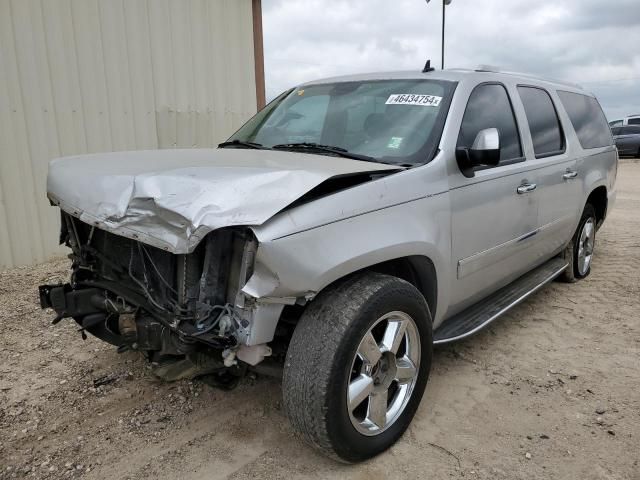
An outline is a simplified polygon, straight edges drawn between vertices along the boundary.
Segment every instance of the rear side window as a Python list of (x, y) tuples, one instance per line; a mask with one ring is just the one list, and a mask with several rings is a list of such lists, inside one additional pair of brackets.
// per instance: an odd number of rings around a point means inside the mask
[(457, 147), (471, 148), (478, 133), (482, 130), (490, 128), (496, 128), (500, 136), (500, 162), (519, 159), (523, 156), (516, 122), (510, 100), (505, 87), (499, 84), (482, 84), (475, 88), (471, 94), (464, 115), (458, 141)]
[(603, 112), (598, 102), (594, 97), (563, 91), (558, 91), (558, 94), (575, 130), (581, 145), (585, 149), (589, 149), (612, 145), (612, 139), (611, 132)]
[(534, 151), (536, 158), (546, 157), (564, 152), (564, 140), (559, 120), (554, 105), (550, 96), (545, 90), (539, 88), (522, 86), (517, 88), (522, 101), (531, 133), (533, 143)]
[(640, 118), (632, 118), (627, 120), (628, 125), (640, 125)]

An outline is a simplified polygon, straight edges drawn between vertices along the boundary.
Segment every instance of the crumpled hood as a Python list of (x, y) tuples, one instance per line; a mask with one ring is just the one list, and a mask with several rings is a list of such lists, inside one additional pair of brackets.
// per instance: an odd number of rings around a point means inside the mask
[(327, 179), (338, 175), (398, 169), (392, 166), (328, 156), (246, 149), (179, 149), (107, 153), (60, 158), (50, 161), (47, 188), (49, 199), (64, 210), (85, 222), (120, 235), (136, 239), (174, 253), (186, 253), (192, 250), (208, 232), (222, 227), (244, 225), (260, 225), (297, 199)]

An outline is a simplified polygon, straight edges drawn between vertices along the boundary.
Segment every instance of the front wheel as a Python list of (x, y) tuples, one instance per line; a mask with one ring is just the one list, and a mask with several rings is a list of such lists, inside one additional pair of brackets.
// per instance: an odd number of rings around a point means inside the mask
[(427, 383), (432, 357), (432, 337), (431, 316), (425, 299), (415, 287), (399, 278), (373, 273), (353, 277), (321, 293), (307, 308), (295, 330), (288, 350), (283, 379), (283, 393), (285, 410), (293, 426), (307, 442), (329, 456), (345, 462), (363, 461), (387, 449), (400, 438), (413, 418)]
[(567, 282), (572, 283), (584, 278), (589, 275), (595, 246), (596, 229), (597, 221), (594, 207), (590, 204), (587, 204), (584, 210), (577, 229), (570, 243), (564, 251), (564, 255), (568, 263), (568, 267), (562, 274), (561, 279)]

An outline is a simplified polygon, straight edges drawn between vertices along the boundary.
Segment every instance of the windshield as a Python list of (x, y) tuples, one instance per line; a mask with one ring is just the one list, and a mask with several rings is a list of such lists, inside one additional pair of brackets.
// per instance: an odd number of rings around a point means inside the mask
[(310, 153), (331, 154), (331, 152), (309, 149), (310, 144), (335, 147), (380, 162), (398, 164), (422, 164), (430, 160), (436, 150), (455, 83), (435, 80), (382, 80), (310, 85), (286, 92), (277, 98), (255, 116), (228, 140), (238, 142), (249, 142), (270, 148), (294, 149), (305, 146)]

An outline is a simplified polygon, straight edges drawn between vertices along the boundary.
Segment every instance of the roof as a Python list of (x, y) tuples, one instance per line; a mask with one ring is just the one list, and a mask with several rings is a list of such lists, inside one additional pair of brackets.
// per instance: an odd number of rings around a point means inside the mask
[(413, 71), (401, 71), (377, 72), (326, 78), (304, 83), (305, 86), (317, 84), (373, 80), (433, 79), (458, 82), (467, 81), (499, 81), (507, 76), (516, 80), (520, 80), (524, 83), (534, 83), (552, 88), (578, 92), (591, 95), (584, 91), (581, 86), (577, 84), (539, 77), (531, 74), (498, 70), (496, 67), (481, 66), (476, 69), (449, 69), (433, 71), (424, 73), (417, 69)]

